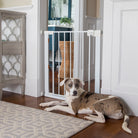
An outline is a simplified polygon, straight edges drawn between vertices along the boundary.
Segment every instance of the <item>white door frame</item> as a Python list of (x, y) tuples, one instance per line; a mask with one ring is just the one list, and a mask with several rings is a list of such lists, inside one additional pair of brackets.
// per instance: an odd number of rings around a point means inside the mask
[(104, 0), (104, 13), (103, 17), (104, 15), (103, 24), (103, 50), (102, 67), (102, 87), (101, 91), (102, 93), (111, 94), (111, 69), (112, 59), (109, 57), (112, 57), (112, 32), (113, 24), (112, 26), (113, 22), (113, 1), (111, 0)]

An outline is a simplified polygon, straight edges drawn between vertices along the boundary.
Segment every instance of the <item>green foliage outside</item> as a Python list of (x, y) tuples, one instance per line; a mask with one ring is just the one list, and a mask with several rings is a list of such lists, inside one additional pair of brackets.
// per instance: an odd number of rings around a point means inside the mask
[(72, 19), (64, 17), (65, 18), (61, 18), (60, 23), (68, 23), (70, 25), (72, 23)]

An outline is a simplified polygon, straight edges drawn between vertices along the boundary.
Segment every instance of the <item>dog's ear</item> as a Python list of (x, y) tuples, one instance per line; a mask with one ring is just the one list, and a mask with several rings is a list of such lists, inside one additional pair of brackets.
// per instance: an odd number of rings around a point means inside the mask
[(66, 79), (64, 79), (64, 80), (60, 82), (60, 86), (62, 86), (70, 79), (68, 78)]
[(85, 85), (85, 82), (79, 79), (80, 84), (83, 86)]
[(64, 80), (60, 82), (60, 86), (63, 86), (65, 81), (66, 80)]
[(78, 83), (82, 86), (86, 85), (85, 84), (85, 82), (77, 78), (78, 79), (76, 79)]

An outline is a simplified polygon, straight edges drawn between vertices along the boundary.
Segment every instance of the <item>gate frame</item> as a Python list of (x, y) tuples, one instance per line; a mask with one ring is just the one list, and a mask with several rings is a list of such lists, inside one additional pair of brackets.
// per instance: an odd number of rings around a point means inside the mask
[[(48, 67), (49, 63), (49, 45), (48, 43), (49, 35), (54, 35), (54, 33), (74, 33), (78, 32), (79, 33), (83, 33), (81, 32), (87, 33), (87, 36), (91, 37), (95, 37), (95, 93), (101, 93), (100, 88), (101, 71), (101, 30), (90, 30), (86, 31), (45, 31), (44, 34), (44, 48), (45, 54), (44, 59), (45, 57), (44, 61), (45, 65), (45, 81), (44, 79), (45, 87), (45, 94), (43, 94), (47, 97), (54, 98), (58, 99), (65, 100), (65, 95), (55, 94), (53, 92), (49, 92), (49, 65)], [(89, 64), (88, 68), (89, 66), (88, 75), (90, 72), (90, 52), (89, 55)], [(90, 89), (90, 77), (88, 77), (88, 89)], [(89, 40), (89, 48), (91, 48), (91, 44)], [(52, 45), (53, 47), (53, 44)]]

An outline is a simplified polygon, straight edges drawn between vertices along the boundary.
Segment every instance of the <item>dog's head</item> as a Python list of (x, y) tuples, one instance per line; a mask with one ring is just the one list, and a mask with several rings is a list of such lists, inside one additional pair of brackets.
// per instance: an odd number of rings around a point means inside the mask
[(60, 82), (60, 86), (66, 85), (65, 86), (66, 92), (68, 92), (69, 96), (80, 96), (82, 92), (82, 87), (84, 84), (84, 82), (78, 79), (74, 79), (68, 78), (70, 79), (66, 79)]

